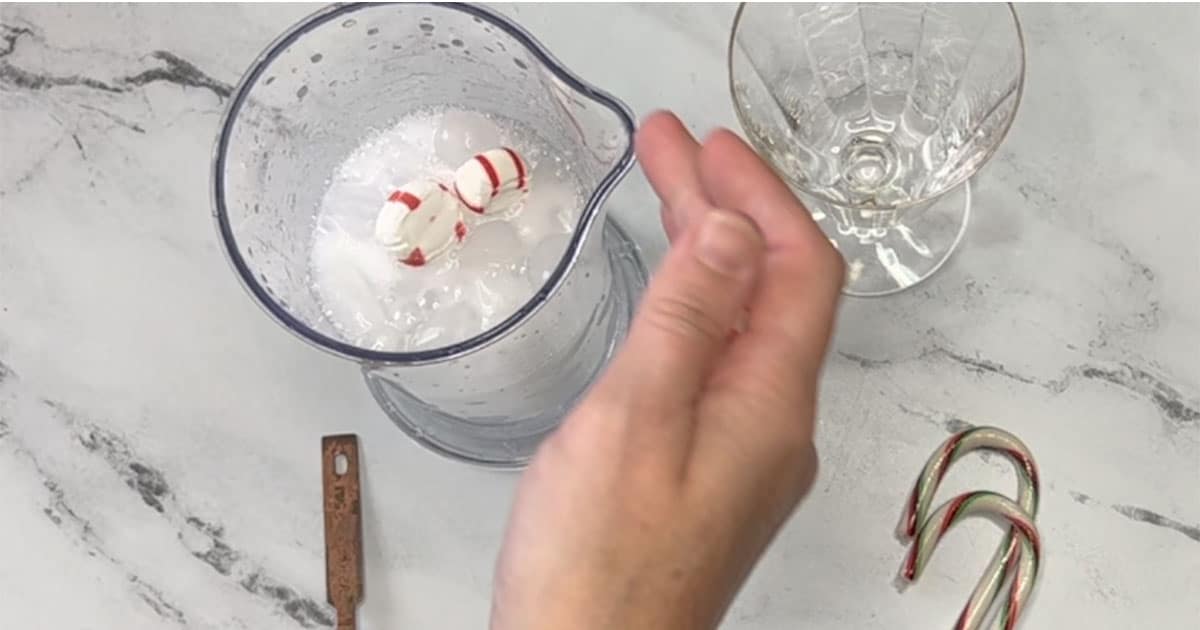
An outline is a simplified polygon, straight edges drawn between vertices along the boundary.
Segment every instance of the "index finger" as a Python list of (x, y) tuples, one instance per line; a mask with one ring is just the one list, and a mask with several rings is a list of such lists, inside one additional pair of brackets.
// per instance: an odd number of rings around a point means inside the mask
[[(720, 499), (726, 501), (754, 500), (790, 508), (811, 483), (814, 463), (813, 444), (818, 378), (832, 329), (843, 275), (843, 261), (800, 202), (754, 151), (729, 131), (717, 131), (707, 139), (701, 149), (700, 172), (705, 191), (714, 204), (749, 215), (766, 239), (766, 250), (755, 293), (751, 299), (748, 328), (735, 338), (707, 386), (718, 411), (705, 415), (696, 428), (689, 472), (706, 481), (709, 488), (733, 487), (735, 492)], [(763, 501), (762, 492), (784, 500)], [(731, 486), (728, 479), (742, 480)]]
[(681, 234), (693, 215), (702, 214), (712, 206), (701, 184), (699, 168), (700, 146), (679, 119), (669, 112), (660, 111), (651, 114), (645, 118), (637, 133), (635, 140), (636, 154), (649, 182), (663, 205), (663, 223), (669, 240), (673, 242)]
[(718, 130), (707, 138), (700, 153), (700, 173), (706, 193), (715, 205), (740, 211), (753, 219), (766, 238), (767, 250), (757, 292), (751, 301), (748, 328), (736, 341), (728, 369), (737, 370), (751, 382), (783, 384), (814, 380), (822, 362), (832, 328), (844, 272), (843, 260), (793, 193), (756, 153), (739, 138), (728, 130)]

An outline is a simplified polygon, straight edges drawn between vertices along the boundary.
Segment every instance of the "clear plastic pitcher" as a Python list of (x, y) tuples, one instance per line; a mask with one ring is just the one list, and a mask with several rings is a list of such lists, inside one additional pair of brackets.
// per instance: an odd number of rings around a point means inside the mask
[[(213, 191), (216, 222), (231, 264), (247, 290), (272, 318), (314, 346), (361, 363), (369, 389), (390, 418), (415, 440), (442, 454), (487, 466), (520, 466), (594, 381), (626, 331), (645, 280), (645, 268), (630, 238), (604, 214), (603, 201), (632, 166), (633, 116), (623, 103), (572, 74), (522, 28), (491, 10), (470, 5), (335, 5), (310, 16), (279, 37), (253, 64), (235, 90), (221, 125), (213, 163)], [(349, 343), (327, 319), (311, 287), (309, 264), (315, 215), (333, 170), (365, 137), (413, 111), (459, 104), (540, 130), (541, 140), (567, 161), (587, 192), (581, 214), (557, 261), (549, 260), (545, 283), (514, 314), (475, 337), (443, 347), (406, 352), (376, 351)]]

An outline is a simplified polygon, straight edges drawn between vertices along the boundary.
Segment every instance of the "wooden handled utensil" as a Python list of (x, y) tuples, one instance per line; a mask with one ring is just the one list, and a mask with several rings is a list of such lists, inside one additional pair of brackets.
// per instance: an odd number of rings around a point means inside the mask
[(361, 513), (358, 442), (355, 435), (324, 436), (322, 442), (327, 601), (337, 609), (337, 630), (356, 630), (356, 612), (363, 595)]

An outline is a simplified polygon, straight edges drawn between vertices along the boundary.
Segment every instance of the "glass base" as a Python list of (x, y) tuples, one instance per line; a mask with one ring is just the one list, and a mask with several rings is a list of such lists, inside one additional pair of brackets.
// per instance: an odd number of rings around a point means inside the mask
[(378, 366), (364, 365), (363, 372), (368, 387), (377, 402), (392, 421), (415, 441), (431, 450), (449, 458), (486, 467), (514, 469), (526, 465), (543, 439), (556, 429), (599, 375), (625, 336), (647, 282), (647, 270), (637, 247), (626, 231), (608, 217), (603, 226), (603, 246), (612, 274), (611, 289), (605, 304), (597, 317), (607, 325), (589, 332), (604, 338), (591, 340), (606, 344), (600, 362), (587, 368), (590, 372), (576, 391), (555, 392), (555, 404), (535, 415), (527, 417), (489, 416), (461, 417), (441, 410), (418, 398), (401, 386), (403, 370), (389, 374)]
[(971, 209), (971, 190), (968, 182), (941, 197), (928, 206), (904, 216), (903, 220), (891, 225), (877, 217), (873, 224), (864, 222), (863, 217), (846, 217), (845, 213), (805, 199), (819, 225), (845, 259), (848, 274), (842, 292), (849, 296), (872, 297), (889, 295), (916, 285), (934, 274), (949, 259), (965, 232)]

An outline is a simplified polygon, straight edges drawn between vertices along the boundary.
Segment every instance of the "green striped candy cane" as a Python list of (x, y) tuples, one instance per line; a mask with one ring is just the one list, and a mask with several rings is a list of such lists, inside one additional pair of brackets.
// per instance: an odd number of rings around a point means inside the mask
[[(994, 451), (1005, 455), (1013, 462), (1018, 474), (1018, 505), (1032, 518), (1036, 516), (1039, 499), (1039, 482), (1037, 468), (1029, 449), (1014, 435), (994, 427), (977, 427), (960, 432), (947, 439), (928, 460), (911, 493), (899, 529), (899, 535), (902, 540), (911, 540), (926, 523), (938, 487), (952, 464), (966, 454), (978, 450)], [(982, 624), (988, 611), (992, 609), (1003, 583), (1019, 568), (1020, 542), (1014, 530), (1010, 528), (961, 612), (955, 626), (956, 630), (977, 630)], [(998, 617), (996, 627), (1005, 628), (1000, 619), (1013, 617), (1009, 609), (1019, 588), (1014, 581)], [(907, 565), (901, 577), (913, 581), (916, 577), (909, 574)]]

